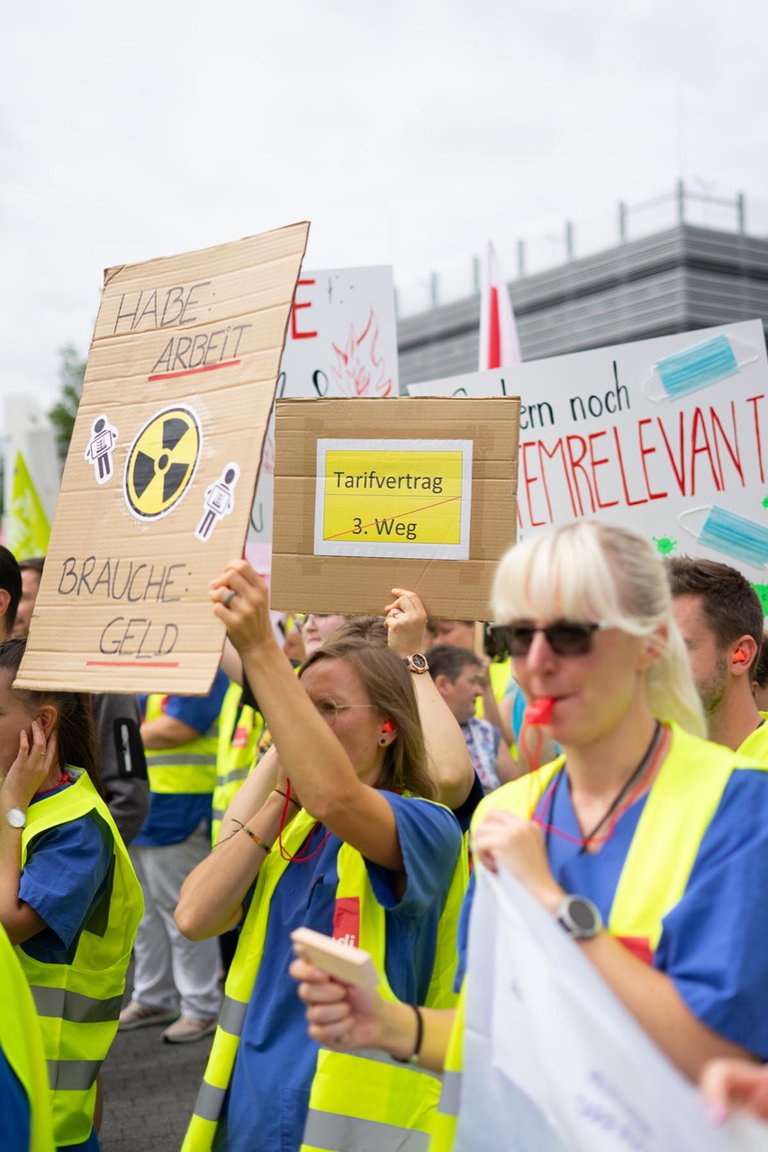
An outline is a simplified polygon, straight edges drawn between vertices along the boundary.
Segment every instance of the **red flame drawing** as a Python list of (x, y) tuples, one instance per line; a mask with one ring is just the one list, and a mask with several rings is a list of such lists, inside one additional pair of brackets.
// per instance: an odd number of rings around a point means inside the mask
[(338, 361), (331, 368), (332, 377), (341, 393), (349, 396), (383, 398), (392, 394), (392, 378), (388, 375), (384, 356), (377, 356), (378, 325), (374, 312), (371, 308), (366, 326), (359, 338), (355, 335), (354, 325), (350, 324), (349, 334), (344, 351), (332, 342)]

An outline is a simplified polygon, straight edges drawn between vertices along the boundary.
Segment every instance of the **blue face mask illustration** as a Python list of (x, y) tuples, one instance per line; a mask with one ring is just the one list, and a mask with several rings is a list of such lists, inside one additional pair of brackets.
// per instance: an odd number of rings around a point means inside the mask
[[(756, 352), (739, 364), (731, 339), (724, 333), (659, 360), (645, 383), (646, 394), (650, 400), (679, 399), (738, 373), (742, 366), (757, 359)], [(658, 376), (664, 391), (653, 396), (647, 388), (654, 375)]]
[(686, 527), (683, 521), (686, 517), (696, 512), (707, 511), (707, 516), (696, 537), (700, 543), (735, 560), (739, 560), (761, 570), (768, 566), (768, 526), (751, 520), (719, 506), (707, 508), (691, 509), (679, 516), (680, 525), (692, 535), (696, 536), (695, 531)]

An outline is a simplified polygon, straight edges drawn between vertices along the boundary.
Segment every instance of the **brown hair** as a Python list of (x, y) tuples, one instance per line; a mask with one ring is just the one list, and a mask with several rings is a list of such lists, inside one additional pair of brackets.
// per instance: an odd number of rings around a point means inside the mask
[(390, 649), (376, 642), (372, 643), (361, 636), (336, 634), (315, 651), (302, 666), (300, 676), (309, 667), (325, 660), (340, 660), (350, 665), (357, 673), (371, 702), (383, 717), (392, 720), (397, 736), (385, 749), (384, 767), (375, 787), (390, 791), (407, 791), (427, 799), (436, 799), (437, 791), (428, 767), (426, 750), (411, 676), (402, 659)]
[(700, 603), (706, 623), (714, 636), (719, 648), (725, 649), (744, 635), (749, 635), (756, 641), (757, 651), (750, 670), (753, 678), (763, 640), (763, 612), (759, 597), (749, 581), (736, 569), (726, 564), (710, 560), (682, 556), (666, 558), (665, 564), (673, 598), (686, 595), (696, 598)]
[(91, 700), (88, 694), (50, 690), (34, 690), (11, 688), (18, 671), (26, 646), (26, 639), (20, 638), (0, 643), (0, 671), (6, 674), (8, 687), (30, 713), (44, 705), (52, 705), (57, 711), (56, 729), (59, 748), (59, 762), (62, 767), (68, 765), (82, 769), (87, 773), (100, 795), (105, 798), (96, 753), (96, 734)]

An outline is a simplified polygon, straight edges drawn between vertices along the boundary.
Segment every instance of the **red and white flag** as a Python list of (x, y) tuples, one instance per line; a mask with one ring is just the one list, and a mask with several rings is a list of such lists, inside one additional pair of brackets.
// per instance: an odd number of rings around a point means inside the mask
[(479, 371), (516, 364), (522, 362), (514, 314), (508, 290), (501, 273), (493, 245), (488, 242), (481, 292), (480, 321)]

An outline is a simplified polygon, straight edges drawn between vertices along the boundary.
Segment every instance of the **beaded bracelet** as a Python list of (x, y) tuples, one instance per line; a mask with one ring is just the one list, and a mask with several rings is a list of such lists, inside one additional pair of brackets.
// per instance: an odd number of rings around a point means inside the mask
[(245, 824), (234, 818), (232, 819), (248, 836), (265, 854), (271, 854), (271, 848)]

